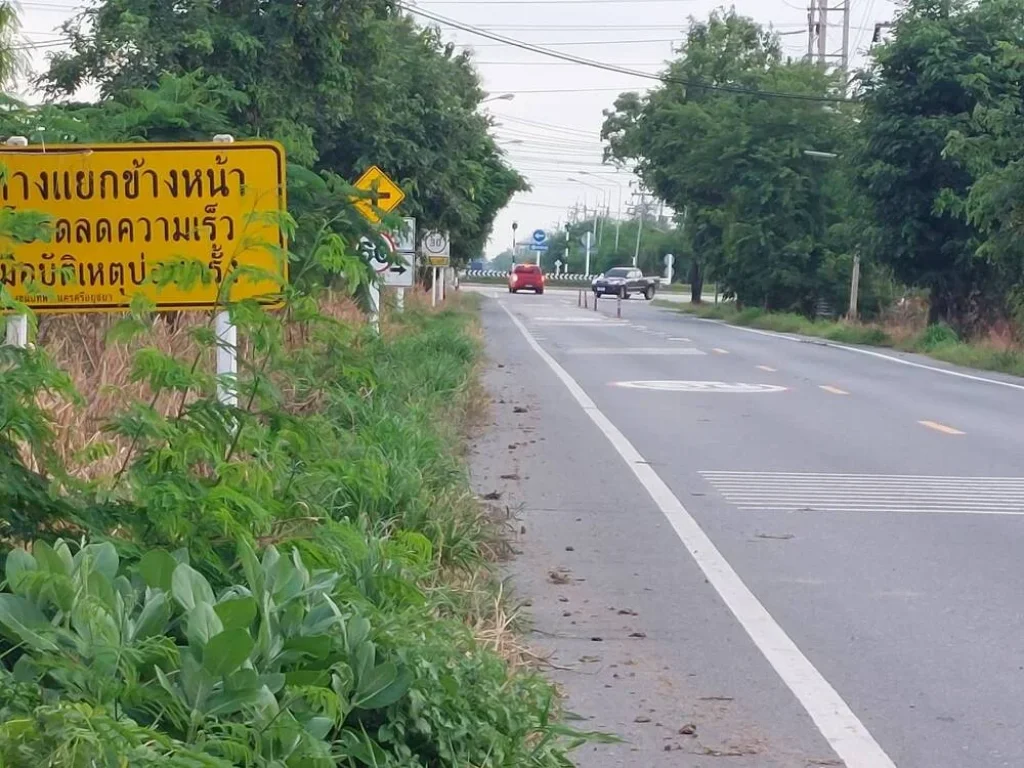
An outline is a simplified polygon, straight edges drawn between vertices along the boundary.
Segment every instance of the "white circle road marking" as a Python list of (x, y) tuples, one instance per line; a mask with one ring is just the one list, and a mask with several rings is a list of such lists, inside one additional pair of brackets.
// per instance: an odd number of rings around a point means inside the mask
[(756, 384), (736, 382), (663, 380), (635, 381), (613, 382), (612, 385), (625, 388), (672, 392), (711, 393), (761, 393), (785, 391), (787, 387), (770, 384)]

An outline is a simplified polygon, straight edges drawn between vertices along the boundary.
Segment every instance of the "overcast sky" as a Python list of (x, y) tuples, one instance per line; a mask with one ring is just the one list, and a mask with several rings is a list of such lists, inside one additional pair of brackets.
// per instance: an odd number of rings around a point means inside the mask
[[(510, 161), (530, 181), (534, 191), (518, 196), (498, 217), (488, 252), (491, 257), (510, 245), (512, 221), (518, 222), (521, 239), (535, 228), (553, 228), (573, 204), (592, 206), (604, 199), (616, 214), (621, 190), (623, 210), (629, 205), (629, 174), (613, 174), (601, 161), (600, 129), (603, 109), (609, 108), (620, 91), (646, 89), (653, 81), (558, 60), (448, 27), (444, 33), (451, 41), (472, 48), (487, 91), (496, 98), (485, 106), (498, 122), (496, 131)], [(648, 73), (659, 73), (683, 36), (689, 17), (705, 18), (711, 10), (724, 4), (719, 0), (416, 0), (416, 7), (501, 36)], [(45, 67), (45, 56), (60, 46), (59, 25), (83, 6), (71, 0), (22, 0), (23, 35), (36, 68)], [(784, 48), (796, 58), (806, 53), (807, 0), (735, 0), (732, 7), (783, 34)], [(876, 22), (890, 20), (895, 9), (892, 0), (851, 0), (851, 46), (861, 61)], [(841, 49), (841, 14), (830, 13), (829, 51), (835, 54)]]

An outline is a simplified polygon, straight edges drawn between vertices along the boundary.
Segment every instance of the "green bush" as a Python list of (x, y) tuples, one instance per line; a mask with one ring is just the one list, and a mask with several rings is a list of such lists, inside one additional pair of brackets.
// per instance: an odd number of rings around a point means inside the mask
[(929, 352), (943, 346), (957, 344), (960, 340), (955, 330), (945, 324), (930, 324), (922, 333), (920, 337), (916, 342), (916, 346), (925, 351)]
[(247, 542), (239, 545), (238, 560), (243, 579), (218, 591), (187, 562), (187, 553), (150, 550), (135, 566), (125, 566), (112, 543), (86, 545), (77, 551), (60, 539), (53, 546), (37, 540), (31, 553), (14, 549), (5, 562), (8, 591), (0, 593), (0, 630), (14, 644), (0, 667), (0, 765), (106, 765), (112, 755), (130, 756), (129, 764), (294, 766), (518, 765), (565, 765), (563, 748), (553, 742), (564, 731), (550, 722), (552, 690), (532, 677), (509, 678), (503, 661), (476, 648), (466, 629), (406, 605), (401, 616), (381, 614), (367, 601), (346, 599), (342, 573), (308, 567), (296, 549), (286, 556), (270, 546), (260, 560)]

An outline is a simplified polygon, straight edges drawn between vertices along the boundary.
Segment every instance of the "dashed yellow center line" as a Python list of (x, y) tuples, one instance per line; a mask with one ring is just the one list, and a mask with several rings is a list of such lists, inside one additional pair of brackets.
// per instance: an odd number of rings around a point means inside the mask
[(940, 423), (928, 420), (922, 420), (917, 423), (928, 428), (950, 435), (963, 435), (966, 434), (962, 431)]
[(839, 395), (849, 395), (849, 392), (833, 386), (827, 385), (819, 385), (819, 388), (823, 390), (832, 394)]
[(777, 372), (777, 369), (769, 366), (763, 365), (758, 365), (757, 368), (763, 371), (772, 373)]
[(726, 350), (721, 348), (713, 348), (713, 352), (717, 354), (725, 355), (730, 353)]

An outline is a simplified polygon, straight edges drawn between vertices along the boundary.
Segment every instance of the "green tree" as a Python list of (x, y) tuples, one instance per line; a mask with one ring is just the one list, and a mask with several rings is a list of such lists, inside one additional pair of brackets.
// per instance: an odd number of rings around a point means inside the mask
[[(693, 21), (678, 59), (666, 71), (668, 82), (644, 97), (629, 93), (621, 95), (606, 118), (603, 133), (608, 142), (608, 155), (618, 161), (634, 161), (643, 182), (682, 217), (694, 301), (700, 301), (705, 269), (742, 302), (774, 309), (811, 310), (822, 292), (822, 265), (826, 258), (825, 238), (834, 216), (830, 180), (839, 168), (812, 163), (804, 150), (835, 151), (844, 114), (822, 108), (836, 82), (817, 67), (784, 61), (777, 36), (732, 11), (712, 13), (707, 22)], [(774, 98), (771, 93), (798, 94), (806, 99)]]
[[(987, 116), (974, 114), (990, 98), (1013, 86), (1014, 67), (997, 69), (991, 62), (1007, 57), (1000, 50), (1012, 34), (1004, 27), (1020, 15), (1019, 3), (971, 2), (964, 0), (909, 0), (894, 22), (892, 41), (876, 49), (874, 65), (864, 78), (863, 142), (859, 176), (871, 205), (878, 232), (874, 245), (877, 258), (891, 266), (899, 279), (931, 290), (930, 320), (965, 324), (992, 272), (988, 263), (976, 257), (982, 218), (966, 215), (962, 202), (968, 198), (975, 177), (969, 166), (989, 163), (978, 154), (969, 162), (962, 153), (945, 152), (949, 136), (972, 134)], [(1013, 45), (1019, 57), (1019, 42)]]
[(70, 95), (86, 82), (97, 83), (104, 100), (155, 87), (166, 73), (178, 78), (200, 73), (211, 89), (230, 87), (238, 96), (227, 105), (226, 115), (239, 137), (266, 136), (283, 141), (293, 162), (351, 180), (370, 164), (379, 164), (402, 185), (408, 195), (400, 213), (417, 217), (420, 228), (450, 230), (455, 259), (464, 261), (484, 247), (494, 217), (516, 191), (526, 189), (523, 179), (506, 165), (490, 133), (488, 120), (476, 110), (484, 94), (470, 59), (443, 44), (437, 30), (419, 28), (387, 0), (313, 0), (299, 4), (286, 0), (223, 0), (182, 5), (141, 0), (104, 0), (64, 25), (71, 42), (70, 51), (56, 56), (42, 82), (52, 95)]

